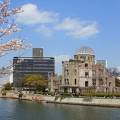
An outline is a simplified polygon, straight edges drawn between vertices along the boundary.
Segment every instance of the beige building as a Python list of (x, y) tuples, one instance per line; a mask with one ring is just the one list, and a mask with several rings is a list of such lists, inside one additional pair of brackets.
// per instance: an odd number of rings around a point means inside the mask
[(49, 76), (48, 85), (49, 92), (55, 94), (53, 93), (58, 93), (59, 92), (59, 88), (61, 79), (62, 78), (57, 75), (51, 74), (51, 76)]
[(61, 92), (76, 93), (80, 93), (80, 94), (86, 90), (86, 89), (90, 88), (96, 90), (94, 91), (111, 92), (115, 91), (115, 78), (109, 73), (104, 65), (99, 63), (99, 64), (95, 62), (95, 56), (94, 52), (91, 48), (87, 47), (81, 47), (81, 48), (77, 50), (75, 54), (73, 59), (71, 59), (68, 61), (63, 61), (62, 64), (62, 80), (60, 86), (60, 90)]

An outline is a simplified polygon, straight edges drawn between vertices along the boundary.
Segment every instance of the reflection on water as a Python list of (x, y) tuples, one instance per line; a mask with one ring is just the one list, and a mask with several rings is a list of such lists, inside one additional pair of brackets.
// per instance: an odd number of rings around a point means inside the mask
[(23, 101), (3, 99), (0, 99), (0, 120), (120, 120), (120, 109), (118, 108), (93, 107), (89, 106), (84, 106), (70, 105), (48, 104), (46, 103), (42, 104), (33, 102)]

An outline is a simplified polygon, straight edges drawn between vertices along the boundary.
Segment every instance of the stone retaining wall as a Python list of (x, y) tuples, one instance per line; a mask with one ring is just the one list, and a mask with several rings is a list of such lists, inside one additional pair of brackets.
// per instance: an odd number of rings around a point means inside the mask
[[(22, 99), (24, 100), (37, 101), (39, 100), (36, 100), (34, 99), (35, 97), (40, 98), (39, 101), (42, 101), (49, 103), (53, 103), (64, 104), (69, 104), (80, 105), (99, 106), (114, 107), (120, 107), (120, 99), (116, 99), (114, 98), (112, 99), (108, 98), (110, 99), (100, 98), (91, 98), (87, 97), (83, 98), (69, 98), (71, 97), (60, 99), (62, 98), (59, 98), (55, 100), (55, 97), (50, 96), (36, 95), (35, 94), (33, 95), (25, 94), (27, 95), (23, 95)], [(5, 96), (0, 95), (1, 98), (9, 98), (18, 99), (18, 94), (14, 94), (10, 93)]]
[(106, 106), (110, 107), (108, 106), (115, 107), (120, 107), (120, 99), (111, 99), (97, 98), (65, 98), (61, 100), (59, 97), (56, 101), (55, 98), (56, 97), (44, 97), (45, 100), (49, 103), (54, 103), (65, 104), (69, 104), (84, 105), (99, 106)]

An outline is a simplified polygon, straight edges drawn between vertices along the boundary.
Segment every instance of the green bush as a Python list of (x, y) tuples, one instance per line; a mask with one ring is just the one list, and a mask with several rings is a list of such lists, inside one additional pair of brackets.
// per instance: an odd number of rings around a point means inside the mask
[(3, 91), (2, 94), (2, 96), (6, 96), (6, 91)]
[(81, 95), (83, 96), (96, 97), (105, 97), (105, 98), (109, 97), (110, 98), (114, 96), (120, 96), (120, 94), (107, 93), (103, 92), (98, 92), (94, 93), (93, 92), (89, 93), (85, 93)]
[(62, 93), (61, 96), (66, 97), (71, 97), (72, 96), (71, 93)]
[(59, 97), (60, 97), (60, 101), (61, 100), (65, 98), (72, 97), (71, 93), (61, 93)]
[(12, 90), (12, 87), (10, 83), (6, 83), (5, 85), (4, 83), (4, 89), (7, 90)]
[(114, 96), (116, 97), (120, 97), (120, 93), (115, 93)]
[(59, 100), (57, 99), (61, 96), (57, 95), (56, 95), (54, 101)]

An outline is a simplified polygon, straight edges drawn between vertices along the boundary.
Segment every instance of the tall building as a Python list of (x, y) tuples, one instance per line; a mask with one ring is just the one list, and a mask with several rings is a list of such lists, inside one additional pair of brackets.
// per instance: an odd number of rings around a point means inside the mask
[(95, 89), (95, 91), (113, 91), (111, 90), (115, 89), (115, 80), (113, 76), (109, 73), (104, 65), (100, 64), (96, 64), (95, 61), (95, 56), (94, 52), (91, 48), (87, 47), (84, 46), (77, 50), (74, 56), (74, 59), (70, 59), (69, 61), (63, 61), (62, 64), (62, 81), (60, 86), (61, 92), (67, 92), (76, 93), (76, 92), (80, 93), (84, 92), (87, 88)]
[(59, 88), (60, 80), (60, 76), (56, 75), (51, 75), (49, 78), (48, 84), (48, 88), (50, 93), (54, 93), (59, 92)]
[[(55, 70), (55, 61), (53, 57), (41, 57), (41, 54), (39, 57), (39, 54), (35, 52), (36, 50), (37, 49), (33, 49), (34, 52), (33, 52), (35, 56), (33, 57), (14, 57), (13, 60), (13, 83), (15, 87), (19, 87), (21, 86), (21, 82), (24, 76), (28, 74), (39, 74), (43, 76), (45, 80), (48, 80), (50, 74), (54, 74)], [(35, 57), (36, 56), (38, 57)]]
[(107, 68), (107, 60), (96, 60), (96, 64), (99, 64)]
[(32, 57), (43, 57), (43, 48), (33, 48), (32, 53)]

